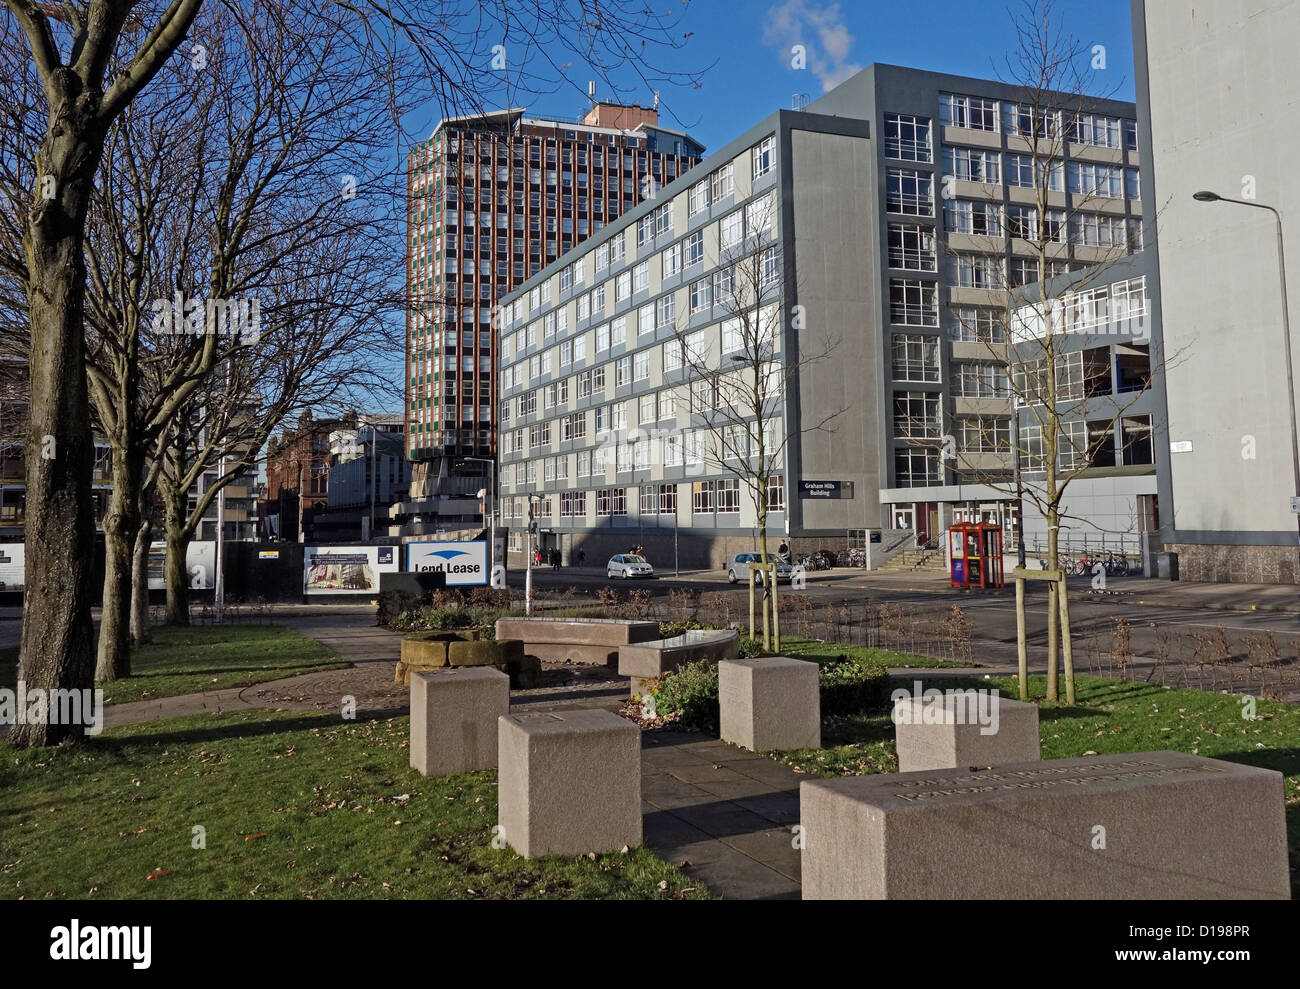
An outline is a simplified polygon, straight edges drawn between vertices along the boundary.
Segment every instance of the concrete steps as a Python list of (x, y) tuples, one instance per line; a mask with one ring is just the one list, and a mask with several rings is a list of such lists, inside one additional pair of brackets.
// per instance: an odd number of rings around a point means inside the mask
[(894, 556), (874, 571), (878, 573), (933, 573), (940, 574), (948, 572), (944, 553), (940, 550), (908, 550)]

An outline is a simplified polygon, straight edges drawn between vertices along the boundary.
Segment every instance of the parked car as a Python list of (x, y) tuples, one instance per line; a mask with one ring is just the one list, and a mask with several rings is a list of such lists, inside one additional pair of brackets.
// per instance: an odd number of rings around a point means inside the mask
[(654, 569), (643, 556), (632, 554), (620, 554), (611, 557), (607, 565), (607, 578), (611, 579), (616, 578), (654, 577)]
[[(743, 579), (748, 580), (749, 571), (751, 562), (757, 564), (762, 561), (763, 555), (759, 553), (739, 553), (734, 556), (728, 565), (727, 574), (729, 582), (734, 584)], [(774, 554), (768, 553), (766, 559), (769, 564), (775, 563), (778, 582), (783, 581), (792, 581), (795, 569), (788, 563), (780, 559)], [(760, 570), (759, 579), (763, 579)]]

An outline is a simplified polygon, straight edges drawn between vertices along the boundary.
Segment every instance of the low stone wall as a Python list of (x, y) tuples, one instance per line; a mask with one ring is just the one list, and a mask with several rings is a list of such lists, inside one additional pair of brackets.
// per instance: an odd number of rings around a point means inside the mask
[(495, 628), (497, 639), (513, 638), (523, 640), (525, 654), (541, 660), (562, 662), (566, 660), (582, 663), (613, 665), (617, 664), (620, 646), (653, 640), (659, 638), (659, 625), (654, 621), (591, 619), (528, 618), (503, 618), (497, 620)]
[(1280, 584), (1295, 584), (1300, 582), (1297, 578), (1298, 553), (1296, 547), (1186, 544), (1173, 543), (1166, 546), (1166, 550), (1178, 554), (1179, 579), (1183, 581), (1202, 582)]

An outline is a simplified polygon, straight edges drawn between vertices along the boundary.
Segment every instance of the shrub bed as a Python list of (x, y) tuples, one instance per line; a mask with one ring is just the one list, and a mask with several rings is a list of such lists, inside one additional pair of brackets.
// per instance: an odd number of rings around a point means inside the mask
[[(670, 718), (679, 726), (699, 730), (716, 730), (719, 722), (718, 672), (717, 665), (704, 660), (683, 666), (659, 679), (652, 690), (655, 714)], [(839, 716), (884, 709), (888, 704), (889, 678), (884, 665), (843, 656), (819, 663), (820, 704), (822, 717)], [(748, 656), (762, 655), (761, 644), (747, 640), (760, 648)], [(748, 637), (742, 637), (742, 658), (746, 658), (745, 644)]]

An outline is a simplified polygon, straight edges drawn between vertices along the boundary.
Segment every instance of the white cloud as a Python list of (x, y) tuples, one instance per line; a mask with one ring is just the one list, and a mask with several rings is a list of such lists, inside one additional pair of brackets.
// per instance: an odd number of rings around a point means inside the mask
[(790, 66), (793, 46), (803, 45), (806, 50), (807, 67), (821, 83), (823, 91), (829, 91), (862, 69), (860, 64), (847, 61), (855, 39), (844, 23), (837, 3), (819, 5), (812, 0), (786, 0), (769, 9), (764, 21), (763, 42), (777, 50), (786, 66)]

